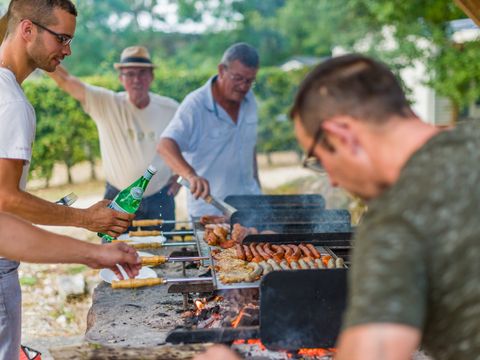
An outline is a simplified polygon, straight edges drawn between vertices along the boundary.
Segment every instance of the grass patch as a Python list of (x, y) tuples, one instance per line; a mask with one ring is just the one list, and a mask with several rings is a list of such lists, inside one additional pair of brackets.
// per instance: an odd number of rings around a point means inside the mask
[(19, 279), (20, 284), (23, 286), (34, 286), (37, 284), (38, 280), (36, 277), (30, 276), (24, 276)]
[(87, 266), (83, 265), (72, 265), (74, 266), (69, 266), (66, 270), (67, 274), (72, 275), (74, 275), (82, 273), (87, 270)]

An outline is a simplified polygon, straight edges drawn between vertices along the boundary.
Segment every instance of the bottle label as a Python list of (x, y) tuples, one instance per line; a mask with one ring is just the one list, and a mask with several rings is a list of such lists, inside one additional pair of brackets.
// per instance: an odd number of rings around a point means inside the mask
[(123, 213), (127, 212), (122, 208), (114, 201), (113, 201), (107, 206), (112, 209), (120, 212), (125, 212)]
[(142, 188), (140, 187), (133, 187), (130, 192), (131, 196), (136, 200), (141, 200), (144, 192)]

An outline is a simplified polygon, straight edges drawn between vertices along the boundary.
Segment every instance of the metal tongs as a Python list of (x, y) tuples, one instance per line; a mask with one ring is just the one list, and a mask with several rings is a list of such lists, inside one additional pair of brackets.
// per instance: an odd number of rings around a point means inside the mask
[[(231, 217), (233, 213), (237, 211), (237, 209), (223, 201), (215, 198), (211, 195), (209, 195), (203, 200), (206, 202), (217, 208), (219, 210), (228, 218), (230, 218)], [(187, 180), (180, 176), (179, 176), (176, 182), (189, 189), (190, 189), (190, 184)]]
[(162, 285), (169, 283), (202, 282), (210, 282), (214, 279), (211, 277), (199, 277), (195, 278), (176, 278), (172, 279), (160, 278), (154, 278), (134, 279), (116, 280), (118, 281), (113, 280), (111, 283), (112, 289), (119, 289), (136, 288), (149, 286)]
[(78, 196), (74, 193), (73, 192), (69, 194), (56, 201), (55, 203), (61, 205), (67, 206), (71, 206), (78, 198)]

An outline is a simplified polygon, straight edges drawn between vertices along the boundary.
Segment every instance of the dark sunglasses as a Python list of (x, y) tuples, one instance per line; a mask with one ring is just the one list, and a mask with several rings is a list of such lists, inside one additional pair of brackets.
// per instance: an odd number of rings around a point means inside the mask
[(57, 40), (62, 46), (66, 46), (70, 45), (73, 39), (74, 38), (69, 35), (65, 34), (61, 34), (54, 31), (34, 21), (30, 20), (33, 24), (42, 29), (48, 32), (54, 36), (55, 36)]
[(325, 141), (325, 136), (321, 125), (316, 132), (314, 136), (312, 145), (308, 151), (304, 156), (304, 158), (302, 162), (302, 166), (313, 171), (321, 173), (325, 173), (325, 170), (320, 161), (314, 154), (315, 146), (316, 148), (317, 143)]

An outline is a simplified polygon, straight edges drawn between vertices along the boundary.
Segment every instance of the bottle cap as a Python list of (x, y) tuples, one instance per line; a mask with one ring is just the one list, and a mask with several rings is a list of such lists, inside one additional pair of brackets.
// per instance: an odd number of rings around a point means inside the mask
[(147, 170), (151, 173), (153, 174), (151, 175), (156, 174), (157, 170), (153, 165), (149, 165), (148, 169)]

